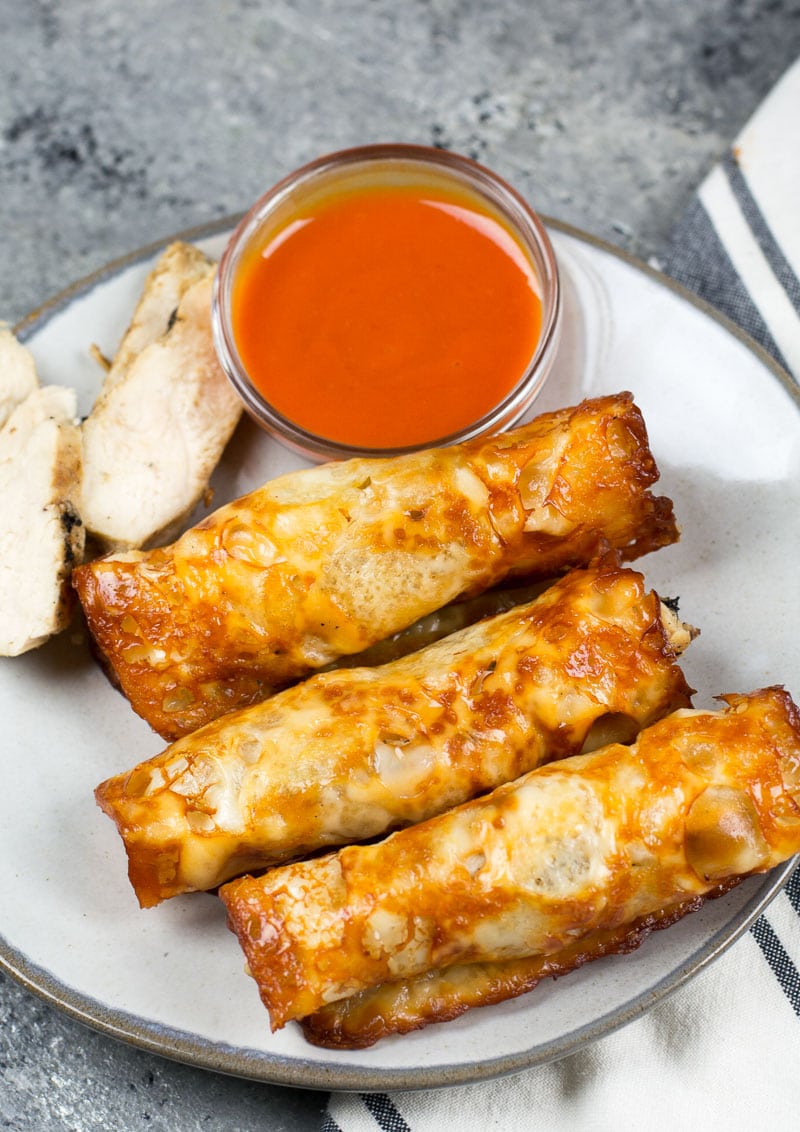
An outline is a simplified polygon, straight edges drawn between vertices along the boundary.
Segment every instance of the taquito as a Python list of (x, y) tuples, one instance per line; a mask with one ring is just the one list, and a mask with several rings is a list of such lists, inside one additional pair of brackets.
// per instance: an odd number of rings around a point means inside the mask
[(601, 544), (617, 549), (626, 561), (674, 541), (678, 535), (670, 500), (648, 491), (658, 476), (642, 417), (630, 394), (619, 394), (544, 415), (506, 434), (388, 459), (356, 459), (284, 475), (214, 513), (166, 548), (110, 554), (75, 570), (73, 577), (98, 653), (136, 711), (165, 739), (177, 738), (230, 711), (258, 701), (341, 656), (359, 652), (461, 596), (475, 595), (508, 577), (550, 577), (591, 559)]

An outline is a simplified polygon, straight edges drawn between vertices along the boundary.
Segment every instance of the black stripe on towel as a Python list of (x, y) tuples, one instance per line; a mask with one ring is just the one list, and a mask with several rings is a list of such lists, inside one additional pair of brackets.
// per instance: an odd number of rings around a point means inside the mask
[(732, 190), (742, 212), (754, 236), (772, 271), (781, 284), (796, 311), (800, 314), (800, 283), (762, 214), (758, 205), (749, 188), (733, 152), (729, 151), (722, 164)]
[(789, 900), (796, 913), (800, 916), (800, 866), (798, 866), (791, 875), (786, 885), (785, 890)]
[(342, 1132), (340, 1125), (336, 1122), (328, 1111), (326, 1111), (324, 1120), (320, 1128), (320, 1132)]
[(686, 210), (673, 235), (665, 266), (667, 273), (728, 316), (769, 351), (785, 369), (786, 364), (764, 321), (739, 277), (702, 203), (696, 198)]
[(797, 1015), (800, 1016), (800, 973), (788, 954), (766, 918), (762, 915), (755, 922), (750, 930)]
[(410, 1132), (409, 1126), (399, 1112), (387, 1094), (381, 1093), (360, 1094), (364, 1104), (376, 1121), (383, 1132)]

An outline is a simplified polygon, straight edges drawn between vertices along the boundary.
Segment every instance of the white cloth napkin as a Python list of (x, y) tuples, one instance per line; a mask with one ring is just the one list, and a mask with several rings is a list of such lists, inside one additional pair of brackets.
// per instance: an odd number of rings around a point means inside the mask
[[(705, 1132), (800, 1128), (800, 869), (750, 930), (717, 961), (656, 1008), (623, 1029), (558, 1062), (490, 1083), (435, 1091), (386, 1094), (332, 1094), (321, 1132), (439, 1132), (450, 1129), (540, 1130), (547, 1132), (577, 1132), (645, 1128), (650, 1132), (703, 1128)], [(795, 379), (800, 381), (800, 60), (768, 96), (728, 154), (707, 177), (676, 233), (664, 265), (669, 273), (724, 312), (770, 351)], [(787, 616), (800, 617), (800, 580), (794, 600), (787, 594)]]

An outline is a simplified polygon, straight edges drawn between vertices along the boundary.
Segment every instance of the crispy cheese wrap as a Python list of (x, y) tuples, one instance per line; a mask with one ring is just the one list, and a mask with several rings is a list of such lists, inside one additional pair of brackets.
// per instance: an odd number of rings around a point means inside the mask
[(521, 959), (455, 965), (433, 970), (417, 977), (370, 988), (348, 998), (336, 1001), (300, 1020), (304, 1035), (311, 1043), (325, 1048), (363, 1049), (388, 1036), (407, 1033), (430, 1024), (453, 1020), (471, 1008), (496, 1004), (529, 992), (544, 979), (561, 977), (598, 958), (633, 952), (653, 931), (669, 927), (690, 912), (698, 910), (709, 899), (720, 895), (740, 882), (736, 876), (709, 892), (657, 910), (628, 924), (592, 931), (555, 952)]
[(748, 695), (729, 695), (725, 712), (682, 709), (642, 732), (634, 746), (615, 745), (542, 767), (484, 797), (369, 846), (351, 846), (324, 857), (278, 868), (257, 879), (246, 877), (223, 886), (221, 895), (275, 1029), (335, 1001), (388, 982), (412, 979), (453, 964), (488, 963), (552, 955), (593, 934), (618, 927), (708, 893), (728, 879), (769, 869), (800, 850), (800, 714), (786, 692), (774, 687)]
[(516, 777), (547, 760), (578, 753), (595, 725), (624, 727), (630, 734), (689, 700), (690, 689), (674, 659), (691, 635), (646, 587), (640, 573), (608, 562), (567, 575), (533, 602), (481, 622), (402, 659), (374, 669), (350, 669), (320, 674), (258, 705), (233, 713), (176, 742), (155, 758), (98, 786), (97, 801), (116, 822), (128, 852), (130, 878), (143, 907), (182, 892), (214, 887), (238, 873), (292, 859), (319, 848), (368, 838), (431, 816)]
[(109, 555), (74, 572), (74, 581), (98, 649), (136, 711), (167, 739), (175, 739), (236, 708), (259, 701), (280, 688), (342, 656), (357, 652), (460, 596), (480, 592), (508, 576), (550, 577), (589, 560), (603, 542), (630, 560), (678, 538), (670, 501), (647, 490), (658, 477), (642, 418), (628, 393), (545, 415), (505, 435), (384, 460), (356, 459), (285, 475), (216, 512), (165, 549)]

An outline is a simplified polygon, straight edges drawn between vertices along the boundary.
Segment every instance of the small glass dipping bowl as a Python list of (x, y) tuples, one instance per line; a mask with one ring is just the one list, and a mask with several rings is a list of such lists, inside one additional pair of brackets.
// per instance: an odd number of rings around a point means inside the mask
[[(552, 246), (540, 218), (519, 194), (491, 171), (465, 157), (428, 147), (399, 144), (379, 144), (341, 151), (318, 159), (290, 174), (260, 198), (239, 223), (222, 255), (216, 276), (212, 305), (212, 320), (215, 344), (223, 368), (250, 416), (262, 427), (291, 448), (314, 460), (345, 459), (356, 456), (391, 456), (430, 447), (453, 444), (508, 427), (522, 417), (540, 391), (550, 371), (560, 331), (561, 301), (558, 268)], [(243, 258), (266, 245), (289, 227), (299, 213), (333, 194), (362, 193), (375, 189), (402, 189), (408, 187), (457, 194), (506, 230), (530, 266), (541, 306), (541, 325), (533, 352), (509, 391), (479, 417), (455, 431), (439, 436), (434, 424), (428, 439), (401, 446), (394, 444), (372, 447), (349, 443), (311, 431), (285, 415), (256, 387), (242, 360), (235, 336), (232, 297)]]

